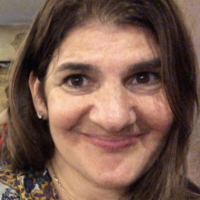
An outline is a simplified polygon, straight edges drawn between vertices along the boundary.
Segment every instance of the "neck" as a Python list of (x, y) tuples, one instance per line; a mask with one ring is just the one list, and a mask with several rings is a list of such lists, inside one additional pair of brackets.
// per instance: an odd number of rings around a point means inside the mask
[(123, 200), (127, 199), (125, 194), (125, 190), (124, 189), (120, 190), (119, 188), (112, 188), (100, 186), (94, 183), (91, 183), (90, 181), (79, 175), (69, 167), (59, 165), (54, 160), (48, 165), (48, 169), (53, 181), (55, 187), (59, 197), (59, 200), (103, 200)]

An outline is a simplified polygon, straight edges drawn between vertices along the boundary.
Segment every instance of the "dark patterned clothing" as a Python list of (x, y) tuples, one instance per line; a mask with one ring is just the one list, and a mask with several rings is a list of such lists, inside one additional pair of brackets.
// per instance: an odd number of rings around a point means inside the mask
[(56, 192), (55, 188), (51, 180), (51, 178), (47, 169), (40, 171), (34, 172), (30, 170), (24, 171), (14, 171), (7, 169), (0, 169), (0, 200), (40, 200), (58, 200), (58, 196)]
[[(1, 169), (6, 163), (0, 161), (0, 196), (0, 200), (58, 200), (58, 196), (54, 186), (51, 178), (47, 169), (45, 169), (41, 171), (34, 172), (30, 170), (24, 171), (14, 171), (4, 168), (6, 169)], [(190, 192), (188, 196), (188, 199), (195, 200), (200, 200), (200, 189), (194, 185), (195, 184), (189, 182), (188, 188)], [(191, 196), (189, 195), (192, 194)]]

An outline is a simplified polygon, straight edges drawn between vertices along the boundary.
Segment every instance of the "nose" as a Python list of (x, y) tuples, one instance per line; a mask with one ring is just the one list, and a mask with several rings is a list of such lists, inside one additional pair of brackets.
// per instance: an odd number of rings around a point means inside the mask
[(128, 126), (134, 124), (136, 120), (136, 114), (134, 110), (133, 101), (133, 100), (122, 87), (106, 87), (108, 88), (100, 89), (97, 93), (94, 98), (92, 110), (91, 108), (89, 116), (92, 122), (99, 125), (100, 126), (105, 130), (111, 132), (118, 132), (122, 130)]

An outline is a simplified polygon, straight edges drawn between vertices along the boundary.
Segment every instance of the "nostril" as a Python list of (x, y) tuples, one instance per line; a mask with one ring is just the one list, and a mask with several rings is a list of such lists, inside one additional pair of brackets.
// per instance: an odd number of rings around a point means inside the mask
[(100, 108), (94, 108), (90, 113), (90, 119), (93, 123), (97, 124), (107, 131), (113, 131), (115, 132), (120, 131), (126, 127), (132, 125), (136, 122), (136, 115), (133, 110), (128, 108), (128, 107), (122, 109), (122, 107), (120, 110), (115, 107), (112, 105), (111, 107), (104, 109), (102, 107)]
[(124, 87), (122, 87), (117, 83), (112, 85), (107, 85), (102, 88), (101, 89), (95, 97), (92, 108), (89, 115), (90, 115), (90, 120), (99, 125), (103, 128), (107, 130), (114, 130), (116, 131), (121, 130), (125, 127), (129, 125), (134, 123), (136, 120), (136, 114), (134, 113), (134, 109), (132, 109), (133, 104), (132, 97), (130, 100), (130, 97), (124, 89)]

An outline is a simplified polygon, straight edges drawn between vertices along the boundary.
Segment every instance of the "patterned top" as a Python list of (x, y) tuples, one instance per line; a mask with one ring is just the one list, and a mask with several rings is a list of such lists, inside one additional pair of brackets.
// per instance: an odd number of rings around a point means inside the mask
[[(1, 161), (0, 162), (0, 200), (58, 200), (58, 196), (54, 186), (51, 178), (47, 169), (45, 169), (41, 171), (36, 171), (36, 172), (31, 170), (23, 171), (17, 171), (19, 170), (14, 171), (7, 168), (2, 168), (3, 165), (7, 164)], [(189, 190), (192, 191), (192, 194), (200, 194), (200, 189), (194, 185), (190, 183), (189, 186)], [(196, 199), (200, 200), (199, 195), (197, 196), (195, 195), (196, 198), (187, 198), (192, 200)]]
[(58, 200), (58, 196), (54, 186), (51, 178), (47, 169), (45, 169), (42, 171), (33, 172), (32, 170), (22, 171), (15, 171), (8, 169), (0, 169), (0, 200), (33, 200), (31, 199), (38, 200)]

